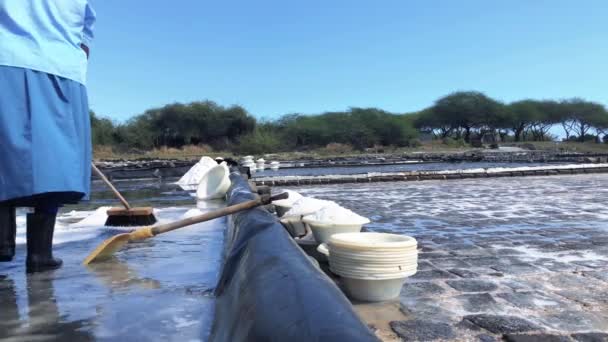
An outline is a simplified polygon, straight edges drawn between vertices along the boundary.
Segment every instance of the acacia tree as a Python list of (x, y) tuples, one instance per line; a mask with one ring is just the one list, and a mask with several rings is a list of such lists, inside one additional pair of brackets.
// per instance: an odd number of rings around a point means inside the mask
[(606, 109), (600, 104), (583, 100), (579, 98), (572, 98), (574, 99), (565, 100), (560, 102), (561, 107), (561, 118), (562, 126), (566, 133), (566, 137), (568, 140), (572, 132), (573, 133), (578, 136), (579, 141), (584, 142), (587, 135), (593, 127), (598, 131), (602, 131), (607, 116)]
[(497, 123), (493, 119), (500, 116), (500, 103), (488, 97), (484, 93), (473, 91), (462, 91), (452, 93), (437, 100), (431, 109), (432, 113), (436, 116), (438, 121), (453, 127), (461, 127), (464, 131), (464, 138), (467, 143), (470, 142), (471, 133), (474, 129), (483, 127), (496, 128)]
[(604, 141), (608, 143), (608, 111), (604, 110), (604, 115), (599, 116), (596, 120), (594, 124), (594, 126), (598, 134), (598, 138), (599, 140), (599, 135), (603, 135), (603, 141)]
[(444, 120), (435, 114), (431, 108), (428, 108), (414, 115), (416, 115), (413, 121), (414, 127), (422, 131), (431, 132), (434, 136), (442, 139), (448, 137), (455, 129), (452, 123)]
[(509, 129), (513, 131), (514, 136), (514, 140), (518, 142), (522, 140), (524, 134), (532, 124), (534, 119), (540, 117), (539, 109), (536, 101), (528, 99), (510, 103), (506, 109), (506, 123)]
[(543, 100), (541, 101), (533, 101), (533, 105), (536, 106), (537, 110), (532, 112), (531, 121), (528, 131), (532, 134), (534, 141), (541, 141), (547, 139), (549, 130), (556, 124), (559, 123), (562, 115), (560, 104), (558, 102), (551, 100)]

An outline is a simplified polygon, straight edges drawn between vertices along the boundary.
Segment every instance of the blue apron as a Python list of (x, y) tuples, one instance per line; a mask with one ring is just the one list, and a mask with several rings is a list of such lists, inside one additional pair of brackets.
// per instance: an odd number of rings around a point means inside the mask
[(83, 198), (87, 198), (90, 191), (91, 136), (89, 110), (86, 89), (84, 85), (74, 81), (49, 74), (28, 69), (5, 66), (0, 66), (0, 205), (32, 206), (74, 203)]

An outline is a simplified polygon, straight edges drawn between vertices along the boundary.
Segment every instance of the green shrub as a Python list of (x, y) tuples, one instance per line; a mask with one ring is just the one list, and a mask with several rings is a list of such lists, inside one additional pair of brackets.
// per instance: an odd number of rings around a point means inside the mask
[(464, 139), (462, 138), (456, 139), (449, 137), (447, 137), (442, 139), (442, 143), (447, 146), (452, 147), (465, 147), (466, 145), (466, 143)]
[(282, 144), (278, 135), (273, 131), (261, 129), (257, 129), (253, 132), (243, 136), (239, 139), (238, 143), (234, 148), (235, 152), (239, 154), (262, 154), (279, 152)]
[(349, 145), (350, 144), (334, 143), (330, 143), (324, 148), (325, 152), (333, 154), (340, 154), (349, 153), (353, 151), (353, 146)]
[(410, 139), (408, 142), (407, 147), (414, 148), (420, 147), (422, 144), (420, 140), (421, 139), (413, 138), (415, 139)]

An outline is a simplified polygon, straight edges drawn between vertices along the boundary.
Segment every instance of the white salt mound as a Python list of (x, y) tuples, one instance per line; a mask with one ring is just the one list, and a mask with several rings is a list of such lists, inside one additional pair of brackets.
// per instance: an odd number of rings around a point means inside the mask
[(285, 213), (284, 217), (309, 215), (325, 207), (330, 206), (339, 206), (338, 204), (332, 201), (321, 200), (309, 197), (303, 197), (298, 200), (294, 202), (291, 209), (286, 213)]
[(297, 192), (290, 190), (282, 190), (278, 192), (281, 193), (288, 193), (289, 197), (287, 199), (281, 200), (273, 201), (273, 204), (277, 206), (288, 207), (292, 207), (294, 203), (303, 197), (302, 195)]
[(311, 214), (305, 216), (305, 219), (308, 220), (325, 223), (356, 224), (364, 224), (369, 223), (369, 219), (368, 219), (357, 214), (350, 210), (340, 206), (326, 206), (315, 212)]
[(196, 216), (203, 214), (203, 213), (200, 209), (196, 208), (192, 209), (190, 209), (187, 211), (182, 215), (182, 219), (190, 218)]

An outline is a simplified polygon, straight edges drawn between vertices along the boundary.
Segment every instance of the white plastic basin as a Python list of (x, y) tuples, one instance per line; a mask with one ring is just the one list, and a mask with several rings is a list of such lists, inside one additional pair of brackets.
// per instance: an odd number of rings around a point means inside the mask
[[(417, 249), (407, 249), (402, 251), (389, 253), (380, 251), (354, 252), (342, 249), (332, 245), (331, 250), (332, 258), (338, 260), (348, 260), (354, 263), (394, 264), (405, 263), (415, 260), (417, 260)], [(329, 245), (325, 243), (318, 246), (318, 250), (319, 252), (329, 256)]]
[(399, 274), (413, 272), (417, 271), (417, 262), (395, 266), (361, 266), (355, 267), (351, 264), (347, 264), (337, 263), (330, 258), (330, 269), (341, 275), (355, 275), (355, 274), (366, 277), (370, 277), (387, 276), (395, 274)]
[(224, 164), (213, 166), (206, 174), (205, 174), (201, 180), (197, 189), (197, 198), (201, 200), (216, 199), (223, 198), (226, 194), (231, 184), (229, 177), (229, 168)]
[(415, 274), (418, 271), (414, 269), (406, 270), (402, 272), (394, 272), (385, 274), (381, 274), (369, 272), (365, 272), (347, 271), (330, 267), (330, 270), (334, 273), (343, 277), (348, 277), (354, 279), (379, 280), (402, 278), (408, 277)]
[(203, 156), (197, 164), (196, 164), (178, 180), (177, 184), (184, 185), (198, 185), (206, 172), (214, 166), (218, 165), (216, 161), (211, 158), (207, 156)]
[(402, 287), (407, 277), (400, 277), (400, 278), (376, 280), (372, 279), (359, 279), (344, 277), (342, 279), (343, 286), (348, 296), (361, 301), (374, 302), (385, 301), (390, 300), (399, 296)]
[(287, 199), (274, 201), (273, 203), (275, 207), (278, 216), (281, 217), (285, 215), (293, 206), (293, 204), (297, 201), (302, 198), (302, 195), (294, 191), (290, 190), (284, 190), (280, 192), (284, 192), (288, 193), (289, 197)]
[(367, 233), (344, 233), (332, 235), (326, 244), (321, 244), (317, 249), (320, 253), (328, 255), (330, 270), (343, 278), (343, 282), (346, 293), (352, 298), (364, 301), (383, 301), (397, 297), (406, 278), (416, 273), (418, 258), (417, 243), (415, 239), (407, 236), (392, 234), (365, 232)]
[(332, 254), (332, 265), (342, 265), (346, 266), (355, 265), (359, 268), (368, 268), (372, 269), (385, 268), (387, 269), (392, 268), (408, 267), (411, 265), (416, 265), (418, 261), (418, 257), (412, 257), (408, 259), (397, 261), (386, 262), (382, 261), (355, 261), (355, 262), (351, 259), (343, 259), (338, 257), (334, 254)]
[(307, 224), (310, 228), (316, 241), (320, 243), (325, 243), (329, 241), (330, 237), (336, 234), (345, 233), (359, 233), (361, 230), (363, 225), (370, 222), (368, 219), (366, 222), (356, 223), (325, 223), (312, 220), (304, 217), (303, 222)]
[(338, 257), (347, 258), (355, 260), (366, 261), (380, 260), (385, 261), (397, 261), (407, 259), (412, 255), (417, 255), (417, 249), (410, 249), (402, 251), (394, 252), (369, 251), (367, 252), (355, 252), (348, 250), (344, 250), (339, 248), (335, 246), (331, 246), (331, 250), (333, 255)]
[(338, 247), (342, 249), (346, 249), (358, 251), (391, 252), (396, 250), (401, 251), (405, 249), (416, 248), (418, 242), (413, 238), (408, 236), (402, 235), (384, 233), (368, 232), (358, 234), (344, 234), (334, 235), (329, 243), (330, 247)]

